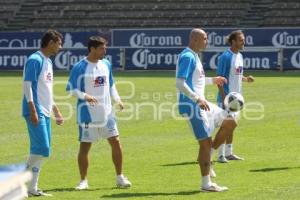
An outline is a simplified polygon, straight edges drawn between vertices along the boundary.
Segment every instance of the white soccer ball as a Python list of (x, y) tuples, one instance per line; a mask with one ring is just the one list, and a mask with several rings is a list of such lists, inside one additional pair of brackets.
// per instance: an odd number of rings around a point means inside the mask
[(236, 92), (231, 92), (225, 97), (224, 101), (224, 105), (226, 109), (230, 111), (235, 112), (242, 110), (244, 105), (244, 99), (242, 95), (240, 93)]

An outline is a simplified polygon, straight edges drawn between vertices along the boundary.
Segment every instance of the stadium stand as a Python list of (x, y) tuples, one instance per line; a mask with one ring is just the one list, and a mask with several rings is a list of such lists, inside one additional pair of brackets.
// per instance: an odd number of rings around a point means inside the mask
[(2, 31), (9, 30), (39, 31), (52, 27), (66, 31), (79, 31), (118, 28), (139, 28), (170, 27), (190, 27), (194, 26), (217, 27), (249, 27), (272, 26), (294, 26), (300, 24), (300, 15), (298, 11), (300, 7), (300, 1), (296, 0), (287, 0), (283, 1), (277, 0), (73, 0), (0, 0), (1, 6), (0, 22)]

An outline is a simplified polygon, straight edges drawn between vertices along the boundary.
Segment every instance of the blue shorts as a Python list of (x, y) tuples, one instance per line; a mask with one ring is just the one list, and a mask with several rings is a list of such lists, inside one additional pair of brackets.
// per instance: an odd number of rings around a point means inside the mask
[(30, 139), (30, 154), (41, 155), (45, 157), (49, 157), (50, 156), (51, 146), (51, 123), (50, 118), (45, 116), (46, 115), (40, 115), (39, 118), (39, 122), (37, 126), (34, 126), (31, 121), (29, 116), (26, 116), (25, 118), (27, 125), (28, 130)]
[(208, 102), (209, 108), (210, 106), (210, 111), (205, 111), (201, 109), (200, 108), (197, 104), (190, 104), (190, 108), (188, 112), (182, 115), (187, 118), (188, 118), (188, 121), (191, 128), (197, 140), (203, 140), (212, 136), (212, 134), (217, 127), (220, 127), (224, 119), (228, 116), (227, 112), (220, 108), (214, 104)]

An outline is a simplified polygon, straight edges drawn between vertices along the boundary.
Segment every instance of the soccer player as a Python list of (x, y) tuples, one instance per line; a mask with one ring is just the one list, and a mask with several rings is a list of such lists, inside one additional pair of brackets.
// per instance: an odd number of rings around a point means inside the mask
[[(231, 92), (235, 92), (242, 93), (242, 81), (247, 82), (254, 82), (254, 77), (250, 75), (248, 76), (243, 76), (243, 57), (240, 51), (244, 48), (245, 42), (245, 38), (243, 32), (240, 30), (236, 30), (231, 33), (228, 38), (228, 43), (230, 44), (230, 48), (224, 51), (222, 55), (219, 57), (217, 69), (217, 76), (221, 76), (227, 78), (228, 82), (219, 88), (219, 91), (217, 101), (220, 107), (224, 108), (223, 102), (226, 95)], [(232, 146), (233, 138), (233, 132), (226, 138), (226, 145), (222, 144), (219, 148), (218, 153), (218, 162), (222, 163), (226, 163), (230, 160), (245, 160), (238, 156), (233, 153), (233, 144)], [(237, 123), (239, 116), (239, 112), (234, 113), (234, 118)]]
[(89, 38), (88, 45), (88, 55), (77, 63), (76, 63), (72, 69), (67, 87), (67, 90), (73, 95), (78, 98), (77, 107), (77, 122), (79, 126), (79, 135), (80, 147), (78, 155), (78, 162), (81, 179), (76, 189), (81, 190), (88, 189), (87, 171), (89, 163), (88, 156), (89, 151), (93, 143), (98, 141), (101, 138), (107, 139), (112, 149), (112, 159), (114, 164), (117, 177), (116, 178), (116, 183), (118, 187), (130, 187), (131, 183), (122, 173), (122, 150), (119, 137), (119, 133), (112, 107), (111, 98), (118, 104), (121, 110), (123, 109), (123, 104), (115, 86), (112, 74), (112, 67), (110, 62), (104, 58), (106, 51), (106, 46), (107, 42), (104, 38), (97, 36), (93, 36)]
[[(220, 186), (211, 181), (211, 176), (214, 176), (213, 171), (211, 169), (211, 155), (214, 149), (216, 149), (222, 144), (229, 133), (234, 129), (235, 125), (232, 120), (224, 120), (225, 118), (230, 117), (226, 111), (211, 103), (206, 101), (204, 93), (206, 84), (212, 84), (223, 85), (227, 80), (223, 77), (206, 78), (203, 67), (198, 55), (200, 51), (206, 48), (207, 44), (207, 34), (201, 29), (193, 29), (190, 34), (188, 47), (183, 50), (179, 56), (176, 69), (176, 86), (179, 91), (179, 113), (188, 119), (190, 125), (199, 145), (198, 160), (202, 177), (202, 181), (201, 190), (211, 192), (219, 192), (227, 190), (229, 188)], [(213, 142), (211, 137), (212, 133), (218, 125), (220, 127)]]
[(49, 57), (49, 56), (57, 54), (61, 47), (62, 41), (62, 35), (58, 32), (54, 30), (49, 30), (42, 36), (41, 43), (41, 49), (31, 55), (26, 62), (23, 72), (23, 93), (22, 114), (25, 118), (29, 134), (30, 144), (30, 153), (27, 165), (29, 170), (31, 170), (33, 177), (28, 189), (28, 196), (50, 196), (38, 189), (38, 180), (41, 168), (41, 165), (45, 157), (49, 157), (51, 148), (51, 122), (50, 117), (52, 110), (56, 119), (56, 124), (60, 125), (63, 124), (63, 118), (58, 108), (55, 104), (53, 98), (53, 71), (52, 62)]

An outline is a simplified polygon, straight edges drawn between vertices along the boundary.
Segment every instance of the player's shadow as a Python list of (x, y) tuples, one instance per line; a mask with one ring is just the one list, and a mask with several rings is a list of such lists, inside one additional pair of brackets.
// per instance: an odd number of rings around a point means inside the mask
[(198, 164), (198, 162), (197, 161), (193, 161), (191, 162), (187, 162), (173, 163), (161, 165), (162, 166), (167, 167), (172, 166), (176, 166), (191, 165)]
[(270, 168), (254, 169), (248, 171), (251, 172), (267, 172), (280, 171), (287, 170), (296, 169), (300, 169), (300, 167), (277, 167), (275, 168)]
[(139, 197), (162, 196), (175, 196), (173, 195), (181, 196), (185, 196), (192, 195), (200, 193), (200, 190), (194, 190), (192, 191), (186, 191), (171, 193), (162, 192), (158, 192), (140, 193), (121, 193), (117, 194), (105, 195), (101, 196), (101, 198), (122, 198)]
[(111, 190), (113, 188), (91, 188), (84, 190), (77, 190), (74, 188), (54, 188), (47, 190), (42, 190), (45, 192), (69, 192), (76, 191), (74, 192), (79, 191), (84, 191), (82, 192), (87, 191), (87, 192), (90, 191), (107, 190)]

